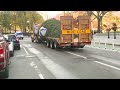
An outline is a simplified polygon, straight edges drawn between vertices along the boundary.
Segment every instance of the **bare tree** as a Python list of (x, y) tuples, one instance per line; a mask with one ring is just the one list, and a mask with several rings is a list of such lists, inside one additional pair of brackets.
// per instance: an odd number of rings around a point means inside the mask
[(100, 27), (101, 25), (102, 27), (101, 23), (102, 25), (102, 20), (105, 14), (109, 12), (110, 11), (87, 11), (88, 15), (90, 16), (94, 15), (95, 17), (93, 20), (97, 18), (98, 22), (98, 33), (101, 33), (102, 31)]

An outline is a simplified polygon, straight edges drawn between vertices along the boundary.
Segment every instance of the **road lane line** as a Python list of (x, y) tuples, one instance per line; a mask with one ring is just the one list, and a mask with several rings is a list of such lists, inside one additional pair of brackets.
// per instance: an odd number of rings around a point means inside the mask
[(65, 51), (66, 52), (73, 55), (86, 59), (87, 59), (87, 57), (80, 55), (76, 54), (71, 52)]
[(106, 66), (113, 68), (117, 70), (120, 70), (120, 68), (118, 68), (114, 66), (107, 64), (97, 61), (93, 61), (100, 64)]
[(41, 79), (45, 79), (42, 74), (39, 74), (39, 76)]
[(24, 46), (23, 48), (25, 51), (28, 56), (29, 54), (25, 48)]
[[(60, 78), (65, 79), (70, 79), (68, 78), (74, 79), (78, 79), (74, 74), (70, 72), (64, 67), (55, 62), (53, 61), (55, 60), (53, 60), (49, 57), (45, 55), (41, 52), (34, 48), (28, 48), (28, 50), (34, 54), (36, 54), (36, 55), (39, 59), (45, 66), (54, 76), (55, 78), (62, 79)], [(42, 76), (40, 74), (42, 73), (39, 73), (39, 75), (42, 79)], [(39, 70), (38, 72), (40, 72)]]

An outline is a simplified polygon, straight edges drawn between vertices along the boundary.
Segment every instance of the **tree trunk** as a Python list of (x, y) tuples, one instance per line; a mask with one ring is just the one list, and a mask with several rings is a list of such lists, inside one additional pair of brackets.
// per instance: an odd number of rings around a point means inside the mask
[(101, 33), (101, 31), (100, 28), (101, 30), (100, 26), (101, 22), (101, 18), (98, 18), (98, 33)]

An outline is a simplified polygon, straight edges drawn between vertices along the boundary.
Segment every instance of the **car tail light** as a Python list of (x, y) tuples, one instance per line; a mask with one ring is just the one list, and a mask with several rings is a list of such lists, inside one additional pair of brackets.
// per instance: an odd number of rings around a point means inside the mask
[(19, 44), (19, 39), (17, 38), (16, 39), (16, 40)]
[(4, 52), (3, 48), (0, 48), (0, 58), (3, 57), (4, 57), (4, 54), (3, 56)]

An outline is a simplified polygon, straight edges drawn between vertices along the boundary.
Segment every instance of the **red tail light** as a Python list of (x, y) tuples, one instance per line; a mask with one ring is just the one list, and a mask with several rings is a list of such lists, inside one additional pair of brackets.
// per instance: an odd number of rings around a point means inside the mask
[(3, 54), (4, 53), (3, 48), (0, 48), (0, 54)]
[(17, 37), (16, 41), (19, 43), (19, 39)]
[(4, 56), (4, 52), (3, 48), (0, 48), (0, 58), (3, 58)]

